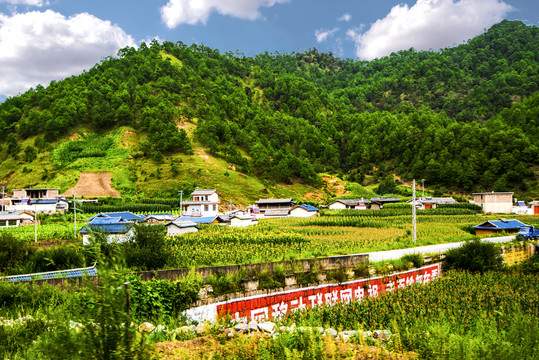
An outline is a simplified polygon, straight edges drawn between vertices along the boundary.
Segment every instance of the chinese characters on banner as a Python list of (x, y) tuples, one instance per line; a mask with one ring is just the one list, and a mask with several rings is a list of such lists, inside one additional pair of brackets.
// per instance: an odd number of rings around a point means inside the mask
[(426, 284), (439, 276), (440, 264), (434, 264), (423, 268), (409, 271), (382, 278), (376, 278), (354, 281), (336, 285), (323, 285), (261, 296), (231, 300), (225, 303), (217, 304), (217, 316), (224, 316), (229, 314), (239, 321), (247, 322), (253, 320), (262, 321), (280, 318), (288, 313), (317, 306), (334, 305), (338, 303), (348, 303), (352, 301), (360, 301), (367, 297), (377, 296), (382, 293), (395, 291), (417, 283)]

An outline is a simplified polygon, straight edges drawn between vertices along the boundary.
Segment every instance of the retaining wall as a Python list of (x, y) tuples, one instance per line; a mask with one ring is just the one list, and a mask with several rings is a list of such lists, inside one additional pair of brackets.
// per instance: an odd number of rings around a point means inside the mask
[(189, 319), (199, 321), (214, 321), (218, 318), (229, 315), (241, 322), (270, 320), (282, 317), (288, 313), (307, 308), (327, 305), (331, 306), (340, 303), (348, 303), (352, 301), (360, 301), (367, 297), (377, 296), (385, 292), (390, 292), (401, 289), (416, 283), (426, 284), (440, 276), (441, 265), (437, 263), (422, 268), (394, 274), (389, 276), (358, 280), (336, 284), (327, 284), (286, 291), (269, 291), (261, 294), (232, 299), (228, 298), (223, 301), (188, 309), (185, 313)]
[(257, 264), (235, 265), (218, 266), (195, 268), (194, 269), (188, 268), (179, 269), (137, 272), (136, 275), (140, 276), (143, 281), (147, 281), (153, 279), (160, 279), (175, 280), (185, 277), (192, 271), (201, 276), (205, 279), (211, 275), (222, 274), (234, 274), (241, 270), (249, 274), (254, 274), (264, 272), (273, 273), (275, 267), (279, 266), (287, 270), (292, 270), (296, 273), (312, 271), (315, 268), (322, 271), (342, 269), (352, 269), (356, 266), (368, 263), (369, 258), (368, 254), (356, 254), (354, 255), (347, 255), (287, 261), (261, 263)]
[(526, 244), (528, 245), (523, 244), (520, 246), (515, 246), (513, 243), (509, 246), (502, 244), (501, 248), (502, 254), (504, 258), (505, 263), (509, 266), (513, 265), (518, 262), (524, 261), (532, 257), (535, 253), (535, 244)]

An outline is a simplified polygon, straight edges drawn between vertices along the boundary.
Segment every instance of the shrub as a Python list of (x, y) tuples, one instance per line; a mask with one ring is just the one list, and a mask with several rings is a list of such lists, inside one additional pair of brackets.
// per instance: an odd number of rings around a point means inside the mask
[(166, 237), (164, 225), (154, 225), (150, 226), (142, 225), (134, 225), (134, 237), (123, 246), (125, 255), (126, 265), (131, 268), (135, 268), (143, 270), (154, 270), (163, 268), (168, 261), (169, 255), (166, 249)]
[(444, 266), (445, 269), (457, 269), (468, 270), (474, 272), (480, 272), (502, 270), (504, 267), (503, 258), (499, 250), (494, 243), (482, 242), (478, 239), (465, 242), (461, 247), (447, 251)]
[(12, 234), (3, 232), (5, 233), (0, 233), (0, 272), (5, 272), (12, 273), (17, 270), (15, 268), (22, 266), (23, 262), (30, 256), (32, 250), (26, 243), (15, 238)]
[(30, 263), (29, 268), (30, 272), (41, 272), (61, 270), (76, 268), (80, 268), (84, 266), (84, 258), (80, 251), (77, 249), (65, 246), (52, 248), (37, 251), (30, 259)]
[(412, 262), (414, 267), (414, 268), (418, 268), (424, 265), (424, 259), (423, 255), (419, 254), (407, 254), (402, 257), (401, 260), (405, 262)]

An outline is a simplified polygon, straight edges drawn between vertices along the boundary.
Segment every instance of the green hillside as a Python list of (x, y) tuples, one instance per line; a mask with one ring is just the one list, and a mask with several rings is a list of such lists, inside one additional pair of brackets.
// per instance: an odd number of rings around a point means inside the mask
[(518, 22), (503, 21), (466, 44), (436, 52), (406, 50), (372, 61), (344, 60), (313, 50), (304, 53), (282, 54), (264, 53), (251, 58), (241, 54), (223, 53), (201, 45), (153, 41), (138, 48), (124, 48), (113, 58), (106, 59), (83, 74), (29, 90), (0, 104), (0, 183), (6, 183), (9, 189), (26, 186), (54, 186), (64, 191), (76, 184), (80, 171), (111, 171), (114, 187), (124, 196), (171, 196), (181, 189), (188, 191), (195, 187), (218, 188), (230, 199), (245, 202), (264, 196), (292, 196), (299, 199), (320, 199), (335, 196), (321, 174), (330, 174), (353, 183), (368, 185), (395, 174), (405, 181), (424, 178), (430, 188), (458, 192), (511, 190), (530, 198), (539, 196), (538, 174), (539, 64), (539, 28)]

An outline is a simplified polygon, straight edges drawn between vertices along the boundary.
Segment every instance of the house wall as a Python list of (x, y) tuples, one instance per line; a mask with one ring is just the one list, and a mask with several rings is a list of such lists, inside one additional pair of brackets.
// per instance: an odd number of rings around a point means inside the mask
[(329, 207), (330, 210), (342, 210), (346, 209), (346, 205), (339, 202), (335, 202), (337, 203), (330, 204)]
[(230, 224), (231, 227), (244, 227), (254, 225), (256, 225), (258, 222), (250, 219), (244, 220), (236, 218), (232, 218)]
[(511, 213), (513, 206), (513, 196), (511, 193), (505, 194), (500, 194), (494, 193), (490, 194), (474, 194), (474, 203), (482, 207), (484, 213)]
[(39, 213), (54, 213), (58, 212), (58, 210), (56, 204), (39, 204), (39, 203), (36, 205), (24, 205), (20, 204), (16, 205), (11, 205), (5, 206), (5, 210), (8, 211), (29, 211), (33, 212), (36, 211)]
[(30, 189), (28, 192), (26, 189), (14, 189), (13, 192), (13, 198), (26, 198), (30, 197), (30, 198), (53, 199), (57, 199), (59, 195), (59, 189), (38, 189), (34, 190)]
[[(134, 235), (133, 229), (130, 229), (127, 233), (123, 234), (107, 234), (107, 237), (108, 243), (122, 243), (127, 241), (131, 239)], [(89, 245), (92, 234), (83, 234), (83, 245)]]
[(313, 211), (308, 211), (304, 209), (300, 208), (295, 208), (290, 211), (290, 216), (292, 217), (296, 217), (305, 218), (312, 217), (317, 215), (317, 212)]
[(178, 227), (173, 225), (169, 225), (167, 228), (167, 236), (169, 236), (169, 237), (182, 235), (186, 233), (192, 232), (196, 232), (199, 230), (195, 227), (182, 228), (178, 228)]
[[(217, 216), (218, 214), (218, 205), (216, 204), (205, 205), (201, 204), (197, 204), (195, 205), (188, 205), (186, 212), (186, 216), (188, 214), (192, 216), (200, 216), (204, 217), (209, 216)], [(207, 206), (209, 210), (205, 210), (205, 206)]]
[[(477, 236), (486, 236), (494, 234), (497, 234), (502, 232), (502, 230), (496, 229), (489, 230), (485, 229), (476, 229), (475, 231)], [(508, 234), (514, 233), (518, 233), (519, 231), (519, 229), (505, 229), (504, 231)]]

